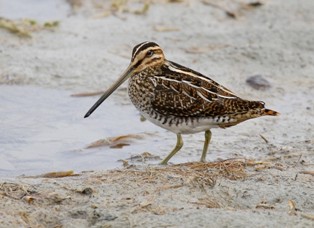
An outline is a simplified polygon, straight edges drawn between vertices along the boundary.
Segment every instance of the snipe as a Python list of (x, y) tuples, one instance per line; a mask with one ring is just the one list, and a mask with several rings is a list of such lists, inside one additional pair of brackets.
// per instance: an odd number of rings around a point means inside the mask
[(210, 129), (217, 127), (224, 128), (232, 126), (249, 119), (268, 115), (275, 116), (280, 113), (265, 108), (264, 102), (258, 101), (252, 101), (241, 99), (228, 89), (202, 74), (173, 62), (166, 60), (163, 52), (159, 45), (153, 42), (144, 42), (134, 46), (130, 65), (122, 75), (100, 98), (90, 109), (86, 114), (85, 119), (107, 98), (124, 82), (129, 78), (128, 91), (129, 97), (134, 105), (146, 119), (159, 126), (177, 134), (177, 142), (175, 147), (165, 159), (160, 164), (167, 164), (170, 158), (174, 155), (182, 148), (183, 144), (181, 134), (191, 134), (199, 132), (205, 132), (205, 141), (201, 158), (201, 162), (205, 162), (206, 154), (211, 137), (211, 133)]

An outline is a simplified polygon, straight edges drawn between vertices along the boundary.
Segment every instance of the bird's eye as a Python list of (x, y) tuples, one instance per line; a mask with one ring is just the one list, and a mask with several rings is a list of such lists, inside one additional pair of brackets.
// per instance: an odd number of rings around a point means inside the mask
[(150, 50), (149, 50), (146, 55), (149, 57), (151, 57), (154, 53), (154, 51)]

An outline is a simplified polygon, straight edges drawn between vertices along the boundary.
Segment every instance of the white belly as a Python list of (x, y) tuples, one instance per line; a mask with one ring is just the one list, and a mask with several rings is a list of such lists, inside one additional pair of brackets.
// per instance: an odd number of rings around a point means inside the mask
[(177, 133), (186, 134), (192, 134), (200, 132), (203, 132), (212, 128), (216, 128), (220, 126), (217, 125), (221, 123), (219, 120), (218, 123), (216, 118), (201, 118), (197, 120), (193, 120), (193, 121), (189, 118), (185, 121), (178, 123), (176, 121), (172, 121), (172, 123), (170, 123), (171, 119), (171, 117), (167, 119), (167, 121), (166, 122), (164, 118), (159, 119), (157, 118), (153, 118), (149, 115), (145, 113), (141, 114), (148, 120), (158, 126), (168, 130), (177, 134)]

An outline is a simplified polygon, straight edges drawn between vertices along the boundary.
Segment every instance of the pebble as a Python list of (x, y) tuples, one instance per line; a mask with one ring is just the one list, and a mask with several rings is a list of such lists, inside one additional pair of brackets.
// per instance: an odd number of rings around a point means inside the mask
[(259, 75), (253, 75), (255, 76), (251, 76), (246, 79), (246, 83), (253, 88), (257, 90), (265, 90), (270, 88), (271, 86), (271, 85), (263, 76)]

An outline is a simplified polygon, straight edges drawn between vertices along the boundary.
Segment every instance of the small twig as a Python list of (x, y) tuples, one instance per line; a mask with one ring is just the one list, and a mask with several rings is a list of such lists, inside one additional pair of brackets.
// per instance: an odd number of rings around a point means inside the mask
[(312, 214), (306, 214), (302, 213), (301, 216), (308, 219), (314, 220), (314, 215)]
[(269, 142), (264, 136), (260, 134), (260, 136), (265, 142), (266, 143), (268, 144)]

